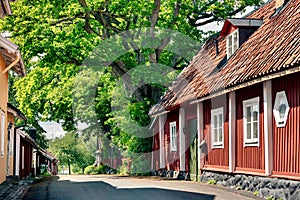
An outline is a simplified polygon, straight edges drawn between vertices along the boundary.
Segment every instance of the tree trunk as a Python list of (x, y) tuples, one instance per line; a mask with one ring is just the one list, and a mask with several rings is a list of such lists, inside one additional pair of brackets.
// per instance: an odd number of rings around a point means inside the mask
[(71, 174), (70, 161), (68, 159), (68, 165), (69, 175), (71, 175)]

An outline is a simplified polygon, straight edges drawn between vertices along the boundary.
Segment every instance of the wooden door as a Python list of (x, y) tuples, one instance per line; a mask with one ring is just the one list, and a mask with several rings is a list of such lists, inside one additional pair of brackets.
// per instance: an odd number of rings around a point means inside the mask
[(189, 143), (188, 143), (190, 148), (189, 149), (190, 158), (189, 161), (189, 168), (190, 176), (191, 180), (197, 181), (198, 173), (198, 161), (197, 163), (198, 155), (198, 143), (197, 124), (197, 119), (192, 119), (188, 121), (188, 125)]

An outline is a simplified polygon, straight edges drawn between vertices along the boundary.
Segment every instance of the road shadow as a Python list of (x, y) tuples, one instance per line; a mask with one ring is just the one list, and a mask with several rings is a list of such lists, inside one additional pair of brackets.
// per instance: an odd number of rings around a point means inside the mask
[(216, 196), (206, 194), (189, 192), (173, 190), (157, 188), (130, 188), (130, 184), (127, 188), (118, 188), (111, 185), (105, 182), (101, 181), (79, 182), (73, 182), (66, 180), (61, 181), (54, 178), (47, 181), (41, 182), (43, 183), (33, 185), (23, 199), (26, 200), (46, 199), (57, 200), (76, 200), (87, 199), (91, 200), (95, 199), (106, 200), (167, 200), (213, 200)]

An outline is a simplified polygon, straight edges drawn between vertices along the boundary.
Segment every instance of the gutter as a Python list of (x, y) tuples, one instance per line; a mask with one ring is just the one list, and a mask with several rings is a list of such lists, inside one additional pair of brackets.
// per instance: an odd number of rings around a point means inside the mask
[(232, 87), (224, 89), (218, 92), (210, 94), (207, 96), (201, 97), (197, 99), (191, 101), (190, 104), (195, 104), (212, 98), (240, 89), (259, 83), (269, 80), (270, 80), (284, 76), (295, 73), (300, 72), (300, 66), (298, 66), (293, 68), (287, 69), (285, 69), (282, 71), (258, 78), (254, 79), (249, 81)]
[(21, 55), (17, 55), (17, 57), (15, 61), (14, 61), (1, 72), (0, 76), (1, 76), (6, 73), (19, 62), (21, 57), (19, 56)]

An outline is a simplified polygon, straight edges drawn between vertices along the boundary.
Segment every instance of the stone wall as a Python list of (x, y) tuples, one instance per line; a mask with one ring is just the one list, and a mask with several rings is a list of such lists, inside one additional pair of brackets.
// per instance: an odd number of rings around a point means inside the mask
[(237, 189), (246, 190), (255, 194), (261, 197), (267, 198), (274, 197), (273, 199), (279, 199), (286, 200), (284, 199), (295, 200), (300, 199), (300, 181), (295, 181), (283, 179), (256, 176), (237, 174), (231, 174), (212, 172), (208, 171), (204, 171), (201, 177), (201, 182), (215, 183), (223, 186)]

